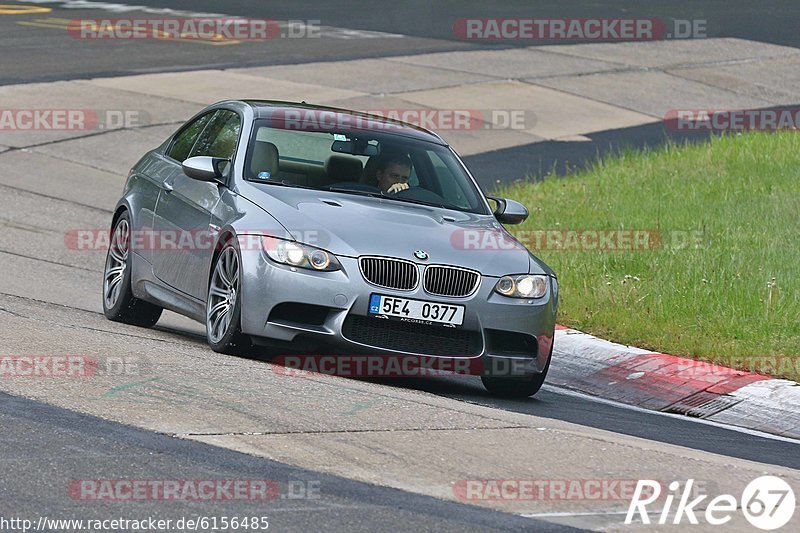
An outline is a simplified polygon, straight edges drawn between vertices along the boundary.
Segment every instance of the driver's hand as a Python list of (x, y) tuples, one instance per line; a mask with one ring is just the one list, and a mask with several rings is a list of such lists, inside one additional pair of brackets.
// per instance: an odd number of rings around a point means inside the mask
[(400, 191), (408, 189), (409, 187), (408, 183), (399, 182), (394, 184), (385, 192), (392, 194), (396, 193)]

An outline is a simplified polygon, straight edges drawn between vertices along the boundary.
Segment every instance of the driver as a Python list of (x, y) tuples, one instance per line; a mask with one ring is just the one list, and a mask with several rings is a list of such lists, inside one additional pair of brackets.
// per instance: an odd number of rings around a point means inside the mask
[(411, 160), (407, 154), (396, 152), (388, 152), (380, 155), (376, 164), (375, 178), (378, 186), (382, 192), (393, 194), (409, 188), (408, 180), (411, 174), (412, 164)]

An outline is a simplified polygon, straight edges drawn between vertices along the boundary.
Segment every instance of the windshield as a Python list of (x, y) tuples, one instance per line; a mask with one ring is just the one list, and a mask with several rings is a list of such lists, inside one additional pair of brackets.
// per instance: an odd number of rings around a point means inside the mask
[(296, 186), (340, 193), (373, 196), (394, 200), (489, 215), (481, 193), (466, 173), (457, 158), (447, 147), (383, 131), (338, 130), (334, 131), (302, 131), (278, 128), (271, 120), (257, 120), (250, 139), (245, 167), (245, 179), (257, 183)]

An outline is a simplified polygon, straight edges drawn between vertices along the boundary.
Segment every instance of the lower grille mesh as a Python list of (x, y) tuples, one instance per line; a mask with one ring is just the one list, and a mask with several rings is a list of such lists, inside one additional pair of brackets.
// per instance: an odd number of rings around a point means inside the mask
[(352, 315), (345, 319), (342, 332), (345, 337), (352, 341), (378, 348), (429, 355), (460, 357), (480, 355), (482, 347), (481, 337), (478, 332), (439, 326), (433, 326)]

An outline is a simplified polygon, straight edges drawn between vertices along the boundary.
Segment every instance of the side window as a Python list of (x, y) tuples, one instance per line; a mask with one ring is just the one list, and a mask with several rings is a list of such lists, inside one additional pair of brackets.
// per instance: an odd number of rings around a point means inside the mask
[(197, 119), (177, 135), (174, 142), (167, 155), (181, 163), (189, 157), (189, 153), (194, 145), (198, 137), (206, 125), (215, 113), (207, 113)]
[(219, 110), (214, 115), (208, 125), (202, 133), (191, 151), (191, 156), (209, 156), (230, 159), (234, 154), (239, 135), (241, 128), (241, 121), (239, 115), (233, 111), (225, 110)]

